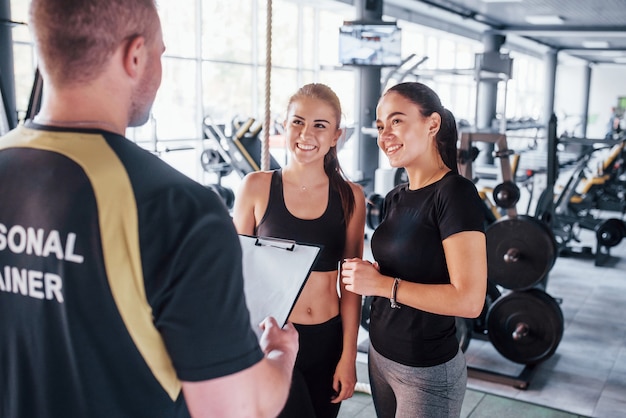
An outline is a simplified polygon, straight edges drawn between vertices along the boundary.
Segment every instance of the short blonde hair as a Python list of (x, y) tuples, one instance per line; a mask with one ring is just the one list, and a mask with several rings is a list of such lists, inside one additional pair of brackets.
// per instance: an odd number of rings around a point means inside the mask
[(158, 17), (155, 0), (32, 0), (29, 13), (30, 25), (34, 38), (40, 66), (49, 77), (50, 82), (60, 85), (85, 82), (92, 80), (99, 75), (102, 69), (120, 44), (137, 36), (142, 36), (150, 43), (154, 38)]

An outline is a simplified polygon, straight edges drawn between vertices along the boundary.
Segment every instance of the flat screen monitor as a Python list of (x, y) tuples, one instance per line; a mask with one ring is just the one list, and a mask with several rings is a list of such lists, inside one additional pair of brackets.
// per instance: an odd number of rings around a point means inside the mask
[(351, 22), (345, 22), (339, 29), (339, 60), (342, 65), (373, 66), (399, 66), (401, 62), (401, 29), (397, 26), (395, 22), (364, 22), (355, 21)]

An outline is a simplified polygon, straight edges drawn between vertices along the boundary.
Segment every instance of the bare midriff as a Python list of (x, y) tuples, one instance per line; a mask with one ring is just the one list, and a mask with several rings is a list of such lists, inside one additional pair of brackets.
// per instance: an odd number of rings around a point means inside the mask
[(299, 297), (288, 321), (298, 324), (308, 325), (326, 322), (339, 314), (339, 298), (337, 286), (338, 271), (319, 272), (312, 271)]

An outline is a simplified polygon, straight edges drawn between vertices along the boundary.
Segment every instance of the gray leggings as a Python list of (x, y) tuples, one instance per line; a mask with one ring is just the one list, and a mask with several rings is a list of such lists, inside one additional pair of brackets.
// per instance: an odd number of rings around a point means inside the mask
[(375, 409), (378, 418), (430, 418), (459, 417), (465, 393), (467, 380), (467, 369), (464, 355), (460, 349), (453, 359), (440, 365), (429, 367), (413, 367), (400, 364), (381, 356), (370, 344), (368, 360), (369, 375)]

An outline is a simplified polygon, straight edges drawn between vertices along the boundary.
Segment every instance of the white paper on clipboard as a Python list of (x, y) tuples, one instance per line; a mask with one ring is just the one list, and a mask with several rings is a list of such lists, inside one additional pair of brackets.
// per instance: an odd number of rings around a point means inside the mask
[(244, 286), (244, 291), (250, 315), (252, 328), (260, 338), (262, 332), (258, 325), (268, 316), (273, 316), (281, 327), (285, 324), (320, 252), (322, 247), (315, 245), (298, 243), (294, 241), (274, 238), (250, 236), (239, 234), (242, 251)]

